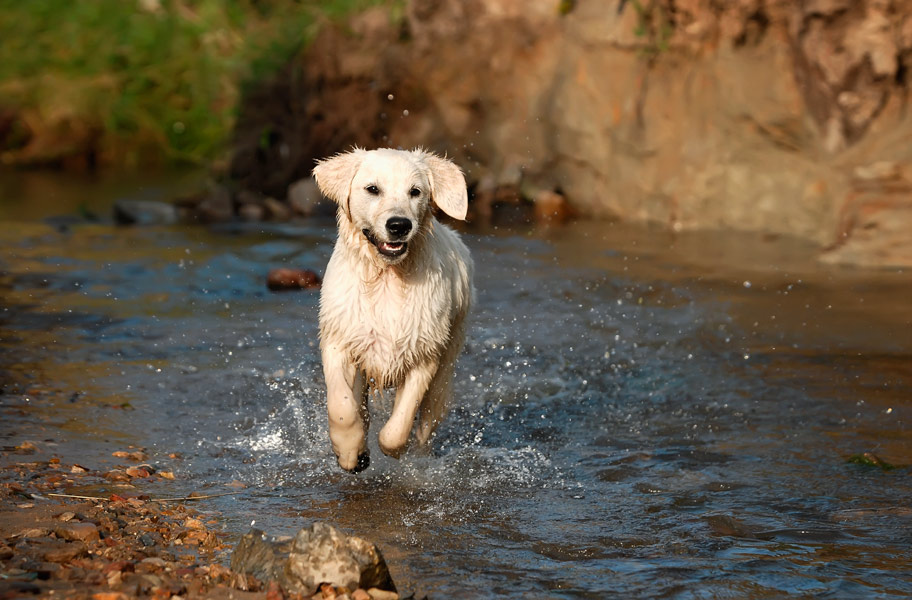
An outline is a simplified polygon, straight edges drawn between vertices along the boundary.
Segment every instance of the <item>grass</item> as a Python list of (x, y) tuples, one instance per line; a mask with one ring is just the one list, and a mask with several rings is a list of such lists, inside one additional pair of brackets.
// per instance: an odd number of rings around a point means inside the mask
[(320, 23), (378, 4), (391, 4), (382, 0), (0, 0), (0, 108), (22, 114), (32, 130), (45, 126), (86, 128), (99, 132), (104, 162), (135, 164), (155, 157), (170, 162), (204, 163), (223, 153), (233, 125), (244, 84), (273, 75), (316, 33)]

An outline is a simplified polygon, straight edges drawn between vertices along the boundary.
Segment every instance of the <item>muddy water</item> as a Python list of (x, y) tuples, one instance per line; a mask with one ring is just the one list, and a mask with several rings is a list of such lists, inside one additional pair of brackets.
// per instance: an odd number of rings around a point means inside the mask
[[(136, 444), (178, 475), (162, 492), (243, 490), (211, 501), (235, 535), (252, 525), (287, 534), (313, 520), (329, 521), (380, 544), (400, 588), (433, 597), (622, 598), (909, 597), (912, 593), (912, 504), (912, 365), (912, 274), (819, 267), (807, 245), (744, 235), (675, 235), (602, 223), (580, 223), (551, 229), (476, 231), (466, 235), (477, 262), (478, 303), (454, 386), (456, 402), (430, 456), (388, 460), (372, 442), (372, 466), (357, 477), (339, 472), (328, 445), (317, 335), (317, 293), (268, 293), (264, 274), (274, 266), (324, 267), (334, 235), (331, 223), (255, 226), (117, 228), (109, 224), (37, 219), (33, 211), (8, 210), (0, 229), (0, 358), (4, 382), (0, 439), (6, 447), (27, 439), (68, 461), (104, 469), (112, 450)], [(888, 471), (846, 462), (864, 451), (897, 467)], [(374, 405), (375, 424), (389, 408), (380, 398)]]

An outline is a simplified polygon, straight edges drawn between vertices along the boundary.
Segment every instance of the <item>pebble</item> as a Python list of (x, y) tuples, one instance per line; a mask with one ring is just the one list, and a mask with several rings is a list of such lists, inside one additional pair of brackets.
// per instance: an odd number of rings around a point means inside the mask
[(321, 286), (321, 279), (315, 272), (305, 269), (277, 268), (268, 272), (267, 279), (267, 288), (273, 291), (315, 288)]
[(91, 523), (84, 523), (78, 522), (76, 523), (66, 523), (55, 528), (54, 532), (57, 537), (63, 539), (70, 541), (94, 541), (100, 538), (99, 532), (97, 526)]
[(135, 467), (130, 467), (125, 470), (126, 475), (132, 478), (146, 478), (151, 476), (150, 470), (145, 466), (137, 466)]
[(87, 554), (87, 546), (81, 542), (70, 542), (62, 545), (50, 548), (44, 552), (43, 557), (47, 562), (61, 563), (69, 561)]

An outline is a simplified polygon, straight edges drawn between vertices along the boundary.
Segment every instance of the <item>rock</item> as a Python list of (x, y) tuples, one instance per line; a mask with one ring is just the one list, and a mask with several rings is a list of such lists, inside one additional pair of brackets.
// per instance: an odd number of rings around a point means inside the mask
[(92, 600), (129, 600), (129, 595), (119, 592), (99, 592), (95, 593), (91, 596)]
[(261, 530), (253, 529), (242, 538), (232, 555), (231, 567), (234, 572), (253, 576), (262, 581), (279, 581), (286, 590), (306, 595), (314, 595), (322, 582), (352, 590), (359, 588), (374, 588), (388, 592), (396, 593), (396, 589), (379, 549), (374, 545), (360, 538), (345, 535), (328, 524), (316, 523), (310, 527), (300, 530), (291, 542), (270, 538)]
[(231, 561), (231, 570), (237, 573), (250, 574), (264, 581), (277, 580), (282, 572), (284, 563), (291, 548), (290, 543), (280, 543), (273, 538), (269, 538), (264, 532), (258, 529), (252, 529), (242, 537), (232, 554)]
[(57, 526), (54, 531), (55, 535), (59, 538), (70, 541), (94, 541), (100, 538), (97, 526), (91, 523), (83, 523), (81, 522), (73, 523), (72, 522)]
[(31, 538), (40, 538), (49, 535), (50, 531), (44, 528), (29, 528), (18, 533), (13, 537), (19, 537), (28, 539)]
[(320, 191), (313, 177), (308, 177), (294, 182), (288, 187), (287, 194), (288, 203), (291, 209), (295, 214), (307, 217), (324, 213), (330, 214), (335, 211), (335, 204), (325, 199)]
[(263, 200), (265, 215), (267, 219), (275, 221), (286, 221), (291, 218), (292, 214), (291, 208), (285, 204), (274, 198), (268, 197)]
[(48, 562), (61, 563), (69, 561), (87, 554), (87, 548), (85, 544), (81, 542), (68, 542), (63, 544), (53, 546), (45, 550), (42, 557)]
[(130, 478), (124, 470), (114, 469), (103, 474), (104, 478), (110, 481), (115, 481), (113, 482), (121, 481), (121, 482), (130, 480)]
[(124, 225), (168, 225), (176, 223), (178, 219), (177, 207), (170, 203), (142, 200), (118, 199), (115, 203), (113, 209), (114, 219), (117, 224)]
[(146, 465), (139, 465), (141, 466), (128, 467), (124, 472), (131, 478), (147, 478), (151, 476), (153, 469)]
[(360, 538), (347, 536), (328, 524), (318, 523), (299, 531), (292, 544), (292, 549), (284, 571), (287, 587), (300, 590), (315, 590), (319, 583), (326, 582), (351, 589), (361, 588), (375, 588), (397, 592), (380, 551), (376, 546)]
[(321, 285), (321, 279), (314, 271), (303, 269), (278, 268), (270, 270), (267, 276), (267, 286), (270, 290), (274, 291), (317, 288)]
[(562, 194), (549, 190), (543, 190), (534, 195), (534, 201), (535, 215), (538, 222), (549, 222), (560, 223), (566, 221), (571, 215), (570, 207), (565, 198)]
[(137, 450), (131, 451), (116, 451), (112, 453), (112, 456), (119, 458), (126, 458), (132, 461), (140, 462), (146, 460), (149, 456), (141, 449)]
[(194, 211), (196, 220), (206, 223), (215, 223), (228, 221), (232, 219), (234, 215), (234, 206), (231, 192), (226, 186), (220, 185), (215, 185), (203, 198), (196, 206)]
[(238, 214), (243, 221), (252, 222), (259, 222), (263, 220), (265, 214), (265, 210), (263, 206), (259, 204), (249, 203), (239, 205)]
[(865, 180), (865, 187), (875, 180), (880, 183), (870, 191), (861, 189), (848, 197), (841, 210), (840, 222), (834, 243), (821, 254), (820, 261), (832, 264), (847, 264), (868, 267), (907, 268), (912, 267), (912, 211), (912, 201), (909, 196), (912, 187), (912, 183), (893, 180), (892, 170), (886, 169), (874, 180)]

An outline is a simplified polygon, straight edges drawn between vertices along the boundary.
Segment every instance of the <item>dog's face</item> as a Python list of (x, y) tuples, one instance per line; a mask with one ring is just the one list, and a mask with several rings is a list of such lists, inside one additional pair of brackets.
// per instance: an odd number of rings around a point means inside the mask
[(467, 208), (467, 195), (464, 177), (457, 167), (450, 161), (422, 151), (405, 151), (381, 149), (372, 151), (356, 150), (320, 162), (314, 170), (314, 175), (322, 192), (339, 204), (345, 216), (371, 243), (381, 258), (390, 263), (399, 262), (408, 254), (410, 242), (418, 235), (427, 218), (430, 203), (434, 201), (447, 215), (464, 220)]

